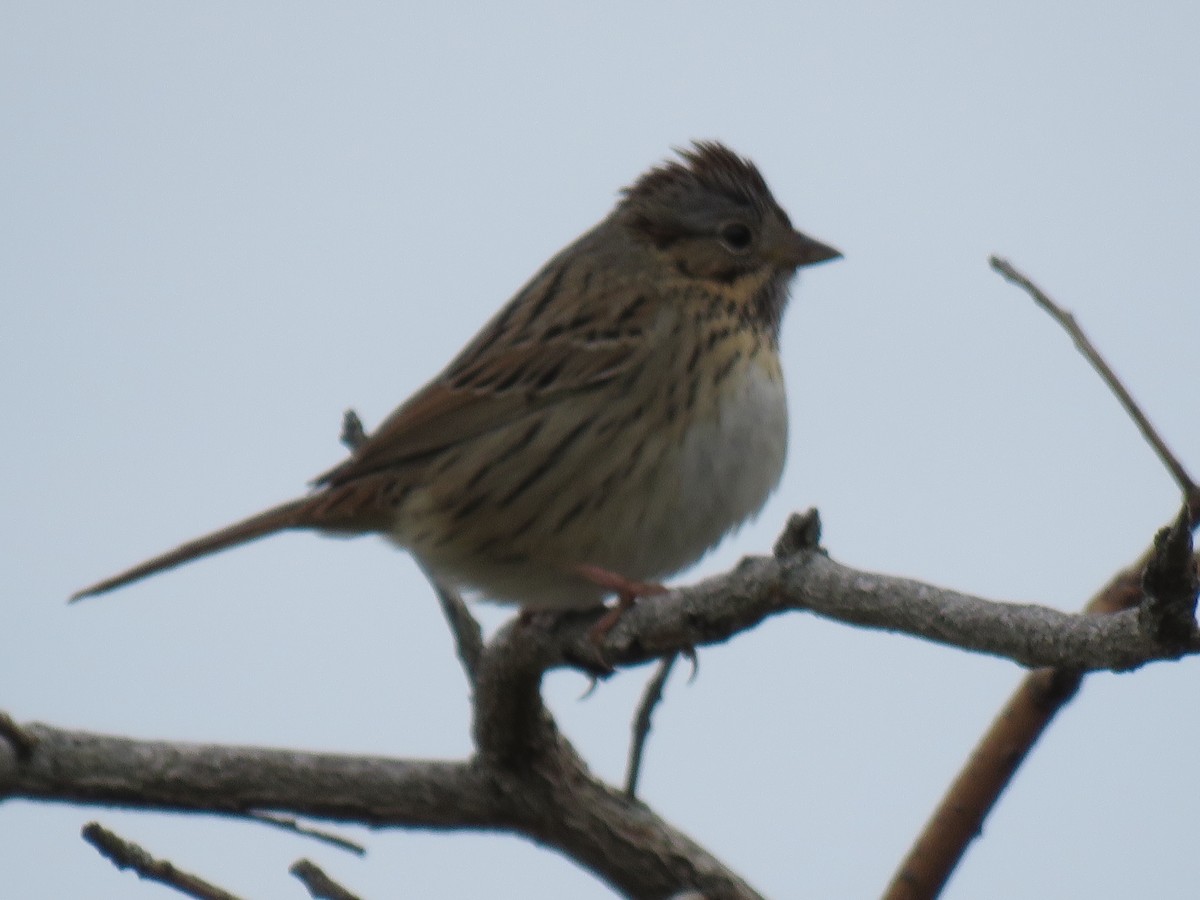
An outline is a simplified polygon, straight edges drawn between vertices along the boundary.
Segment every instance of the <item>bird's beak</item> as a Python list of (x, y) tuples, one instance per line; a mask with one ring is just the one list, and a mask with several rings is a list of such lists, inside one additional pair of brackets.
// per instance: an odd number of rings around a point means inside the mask
[(841, 252), (798, 231), (791, 231), (777, 246), (775, 256), (779, 264), (794, 269), (843, 257)]

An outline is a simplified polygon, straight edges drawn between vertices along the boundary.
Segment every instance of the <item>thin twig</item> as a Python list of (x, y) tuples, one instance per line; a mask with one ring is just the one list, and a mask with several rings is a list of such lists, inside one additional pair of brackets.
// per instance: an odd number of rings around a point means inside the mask
[(457, 654), (471, 683), (476, 683), (480, 657), (485, 649), (481, 626), (470, 612), (465, 602), (457, 592), (441, 583), (436, 577), (422, 567), (428, 580), (435, 590), (438, 600), (456, 643)]
[[(1076, 670), (1042, 668), (1028, 674), (981, 739), (909, 851), (883, 896), (885, 900), (927, 900), (938, 896), (972, 840), (982, 832), (983, 823), (1027, 755), (1058, 713), (1081, 689), (1084, 676)], [(989, 263), (1002, 276), (1021, 287), (1068, 332), (1077, 347), (1121, 403), (1181, 488), (1190, 524), (1195, 524), (1200, 513), (1200, 496), (1194, 483), (1069, 312), (1058, 307), (1047, 295), (1008, 262), (993, 255)], [(1085, 613), (1101, 615), (1131, 609), (1144, 603), (1143, 577), (1155, 554), (1153, 547), (1131, 566), (1116, 575), (1085, 607)]]
[(368, 440), (368, 436), (360, 419), (355, 410), (349, 409), (344, 412), (340, 442), (353, 452)]
[(32, 755), (37, 745), (37, 739), (30, 734), (12, 719), (10, 715), (4, 712), (0, 712), (0, 738), (8, 742), (13, 748), (18, 760), (27, 761)]
[(1018, 285), (1068, 333), (1079, 350), (1117, 398), (1181, 489), (1194, 523), (1200, 515), (1200, 490), (1103, 357), (1086, 336), (1072, 314), (1059, 306), (1026, 276), (1001, 257), (991, 256), (989, 260), (991, 267), (1008, 280)]
[(365, 856), (366, 848), (362, 845), (336, 834), (301, 824), (297, 819), (259, 811), (252, 811), (245, 814), (248, 819), (284, 829), (297, 834), (312, 838), (350, 852), (358, 856)]
[(307, 859), (300, 859), (289, 868), (289, 872), (303, 883), (314, 900), (360, 900), (357, 896), (333, 880), (314, 863)]
[(633, 734), (628, 759), (625, 792), (631, 799), (635, 797), (647, 737), (650, 731), (653, 711), (662, 699), (664, 688), (678, 654), (672, 654), (662, 658), (657, 671), (647, 684), (633, 722)]
[(236, 896), (196, 876), (181, 870), (168, 861), (156, 859), (140, 846), (125, 840), (95, 822), (91, 822), (82, 829), (82, 837), (119, 869), (132, 869), (140, 878), (160, 883), (199, 900), (240, 900)]
[[(432, 573), (423, 569), (427, 578), (435, 590), (444, 614), (450, 626), (456, 642), (458, 655), (471, 682), (475, 681), (479, 658), (484, 646), (481, 627), (471, 614), (461, 596), (454, 590), (441, 583)], [(354, 452), (369, 438), (357, 413), (351, 408), (344, 413), (340, 441)]]
[(778, 559), (783, 559), (800, 554), (806, 551), (819, 550), (822, 526), (819, 511), (815, 508), (810, 508), (801, 513), (791, 513), (784, 529), (774, 544), (773, 555)]

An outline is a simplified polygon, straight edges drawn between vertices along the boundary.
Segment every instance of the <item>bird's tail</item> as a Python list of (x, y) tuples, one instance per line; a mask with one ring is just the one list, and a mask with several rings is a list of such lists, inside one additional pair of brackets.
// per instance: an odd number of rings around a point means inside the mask
[(174, 549), (79, 591), (70, 597), (71, 602), (104, 593), (192, 560), (290, 528), (312, 527), (317, 524), (313, 519), (322, 498), (318, 495), (298, 499), (272, 508), (214, 532), (183, 544)]

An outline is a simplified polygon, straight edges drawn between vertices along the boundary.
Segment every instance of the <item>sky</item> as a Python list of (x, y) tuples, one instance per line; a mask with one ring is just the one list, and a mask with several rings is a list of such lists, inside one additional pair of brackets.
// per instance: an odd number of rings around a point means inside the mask
[[(999, 7), (949, 2), (496, 4), (7, 2), (0, 16), (0, 368), (0, 509), (0, 707), (17, 719), (140, 737), (456, 759), (470, 753), (468, 691), (434, 598), (410, 559), (379, 540), (276, 536), (73, 608), (70, 592), (202, 532), (303, 492), (307, 480), (340, 460), (340, 415), (353, 406), (369, 428), (432, 376), (549, 256), (608, 212), (620, 188), (692, 138), (718, 138), (755, 161), (796, 225), (846, 255), (799, 278), (781, 336), (792, 423), (784, 482), (759, 517), (678, 580), (681, 584), (768, 550), (791, 510), (819, 507), (828, 551), (839, 561), (999, 599), (1077, 609), (1175, 514), (1180, 497), (1166, 472), (1061, 330), (986, 265), (989, 253), (1004, 255), (1077, 316), (1186, 465), (1199, 470), (1196, 247), (1200, 246), (1200, 5), (1013, 2)], [(1015, 664), (793, 613), (702, 653), (695, 683), (678, 667), (657, 716), (642, 777), (642, 798), (771, 898), (876, 896), (973, 744), (1023, 673)], [(1194, 896), (1199, 817), (1190, 785), (1200, 738), (1200, 661), (1092, 676), (1021, 771), (948, 887), (947, 898)], [(167, 892), (116, 871), (77, 836), (91, 818), (235, 893), (271, 900), (305, 895), (286, 867), (306, 855), (364, 897), (611, 898), (611, 890), (569, 861), (514, 837), (342, 829), (369, 847), (364, 859), (251, 823), (9, 801), (0, 806), (0, 857), (12, 897), (163, 897)], [(582, 675), (553, 673), (544, 692), (562, 727), (599, 776), (621, 780), (633, 710), (651, 667), (622, 671), (585, 701)], [(512, 610), (478, 607), (490, 631)]]

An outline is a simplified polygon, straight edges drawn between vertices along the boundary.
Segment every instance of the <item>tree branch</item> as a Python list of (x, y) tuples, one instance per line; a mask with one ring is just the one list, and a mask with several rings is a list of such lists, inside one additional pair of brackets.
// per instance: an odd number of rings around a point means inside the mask
[(313, 862), (307, 859), (300, 859), (289, 868), (289, 873), (302, 882), (314, 900), (359, 900), (359, 897), (351, 892), (331, 878)]
[[(22, 760), (12, 745), (0, 741), (0, 796), (236, 815), (267, 811), (386, 827), (512, 831), (559, 851), (629, 896), (667, 896), (694, 889), (710, 899), (758, 897), (746, 883), (707, 852), (639, 802), (595, 778), (556, 726), (539, 695), (543, 673), (555, 667), (587, 665), (598, 649), (590, 633), (595, 611), (533, 618), (514, 617), (480, 650), (474, 686), (476, 756), (466, 761), (442, 762), (135, 740), (29, 725), (15, 728), (32, 741), (34, 750)], [(1005, 657), (1027, 666), (1053, 666), (1069, 670), (1126, 669), (1200, 650), (1194, 627), (1189, 634), (1163, 633), (1158, 615), (1134, 608), (1111, 616), (1072, 615), (1037, 606), (998, 603), (910, 580), (856, 570), (835, 562), (816, 546), (819, 521), (811, 514), (792, 518), (773, 558), (746, 558), (733, 571), (633, 606), (606, 636), (600, 651), (613, 664), (633, 665), (725, 640), (782, 611), (806, 611), (846, 623), (900, 632), (969, 650)], [(1130, 588), (1133, 605), (1146, 605), (1138, 580)]]
[(495, 824), (503, 807), (487, 777), (469, 762), (411, 761), (376, 757), (310, 753), (248, 747), (141, 740), (60, 729), (38, 723), (23, 726), (40, 744), (31, 759), (20, 763), (10, 754), (0, 753), (0, 796), (141, 808), (239, 815), (264, 810), (371, 825), (402, 825), (438, 829), (483, 828)]
[(0, 740), (6, 741), (12, 748), (20, 760), (26, 760), (31, 756), (36, 746), (35, 738), (19, 726), (7, 713), (0, 711)]
[[(903, 860), (883, 896), (884, 900), (927, 900), (938, 896), (971, 842), (981, 833), (984, 821), (1030, 751), (1058, 713), (1079, 692), (1084, 676), (1079, 670), (1042, 668), (1028, 674), (985, 732)], [(1086, 605), (1086, 614), (1103, 615), (1135, 609), (1143, 597), (1139, 581), (1148, 557), (1144, 557), (1112, 578)]]
[[(1079, 668), (1038, 669), (1027, 676), (985, 733), (909, 851), (885, 892), (885, 900), (924, 900), (938, 896), (972, 840), (981, 833), (984, 820), (1042, 733), (1082, 686), (1084, 674)], [(1102, 615), (1137, 609), (1143, 633), (1152, 634), (1157, 644), (1186, 646), (1195, 640), (1197, 579), (1190, 529), (1200, 522), (1200, 497), (1195, 484), (1095, 346), (1089, 341), (1072, 314), (1058, 306), (1034, 283), (1005, 260), (992, 256), (988, 262), (998, 273), (1021, 288), (1062, 327), (1122, 405), (1176, 481), (1184, 496), (1184, 507), (1173, 526), (1158, 533), (1154, 545), (1135, 564), (1117, 574), (1085, 607), (1085, 614)]]
[(304, 825), (294, 818), (280, 816), (259, 811), (246, 813), (248, 820), (265, 824), (319, 841), (362, 857), (366, 854), (366, 849), (363, 845), (336, 834)]
[(1142, 584), (1146, 597), (1140, 608), (1143, 618), (1142, 627), (1162, 642), (1187, 644), (1196, 631), (1197, 592), (1200, 588), (1191, 532), (1193, 514), (1186, 504), (1173, 525), (1160, 531), (1155, 537), (1153, 551), (1143, 573)]
[(171, 862), (155, 858), (140, 846), (124, 839), (95, 822), (91, 822), (82, 829), (82, 837), (119, 869), (131, 869), (142, 879), (157, 882), (198, 900), (240, 900), (236, 896), (192, 874), (180, 869)]
[[(1159, 639), (1140, 625), (1137, 611), (1102, 617), (1068, 613), (1037, 605), (1002, 603), (912, 580), (854, 569), (836, 562), (820, 551), (805, 550), (785, 559), (745, 558), (734, 570), (632, 607), (603, 641), (602, 652), (614, 665), (640, 664), (694, 646), (720, 643), (774, 615), (788, 611), (804, 611), (847, 624), (901, 633), (957, 648), (1002, 657), (1031, 668), (1049, 666), (1083, 670), (1130, 670), (1151, 661), (1173, 659), (1200, 651), (1200, 638), (1194, 633), (1179, 643)], [(524, 652), (537, 658), (542, 668), (573, 666), (588, 656), (588, 627), (595, 615), (562, 617), (551, 632), (531, 632)]]
[(0, 752), (0, 796), (218, 814), (265, 808), (308, 817), (358, 822), (376, 827), (411, 827), (511, 831), (558, 850), (629, 896), (667, 896), (691, 886), (714, 900), (756, 898), (760, 896), (701, 847), (640, 804), (592, 777), (565, 741), (559, 739), (511, 769), (475, 761), (442, 763), (212, 745), (140, 741), (32, 724), (24, 726), (40, 743), (31, 760), (18, 764), (14, 754)]
[(631, 798), (635, 797), (645, 748), (645, 743), (650, 731), (653, 711), (662, 699), (664, 688), (677, 658), (675, 653), (662, 659), (656, 672), (647, 684), (633, 722), (631, 743), (628, 757), (625, 790), (626, 795)]
[(1057, 304), (1033, 282), (1006, 260), (993, 255), (989, 259), (990, 266), (1005, 278), (1020, 287), (1068, 333), (1078, 349), (1117, 399), (1178, 485), (1194, 518), (1200, 516), (1200, 490), (1177, 457), (1173, 453), (1099, 351), (1088, 338), (1071, 313)]
[(484, 648), (484, 643), (481, 626), (471, 613), (461, 595), (456, 591), (442, 584), (426, 570), (425, 576), (433, 588), (455, 641), (457, 654), (469, 680), (472, 684), (477, 680), (480, 661)]

